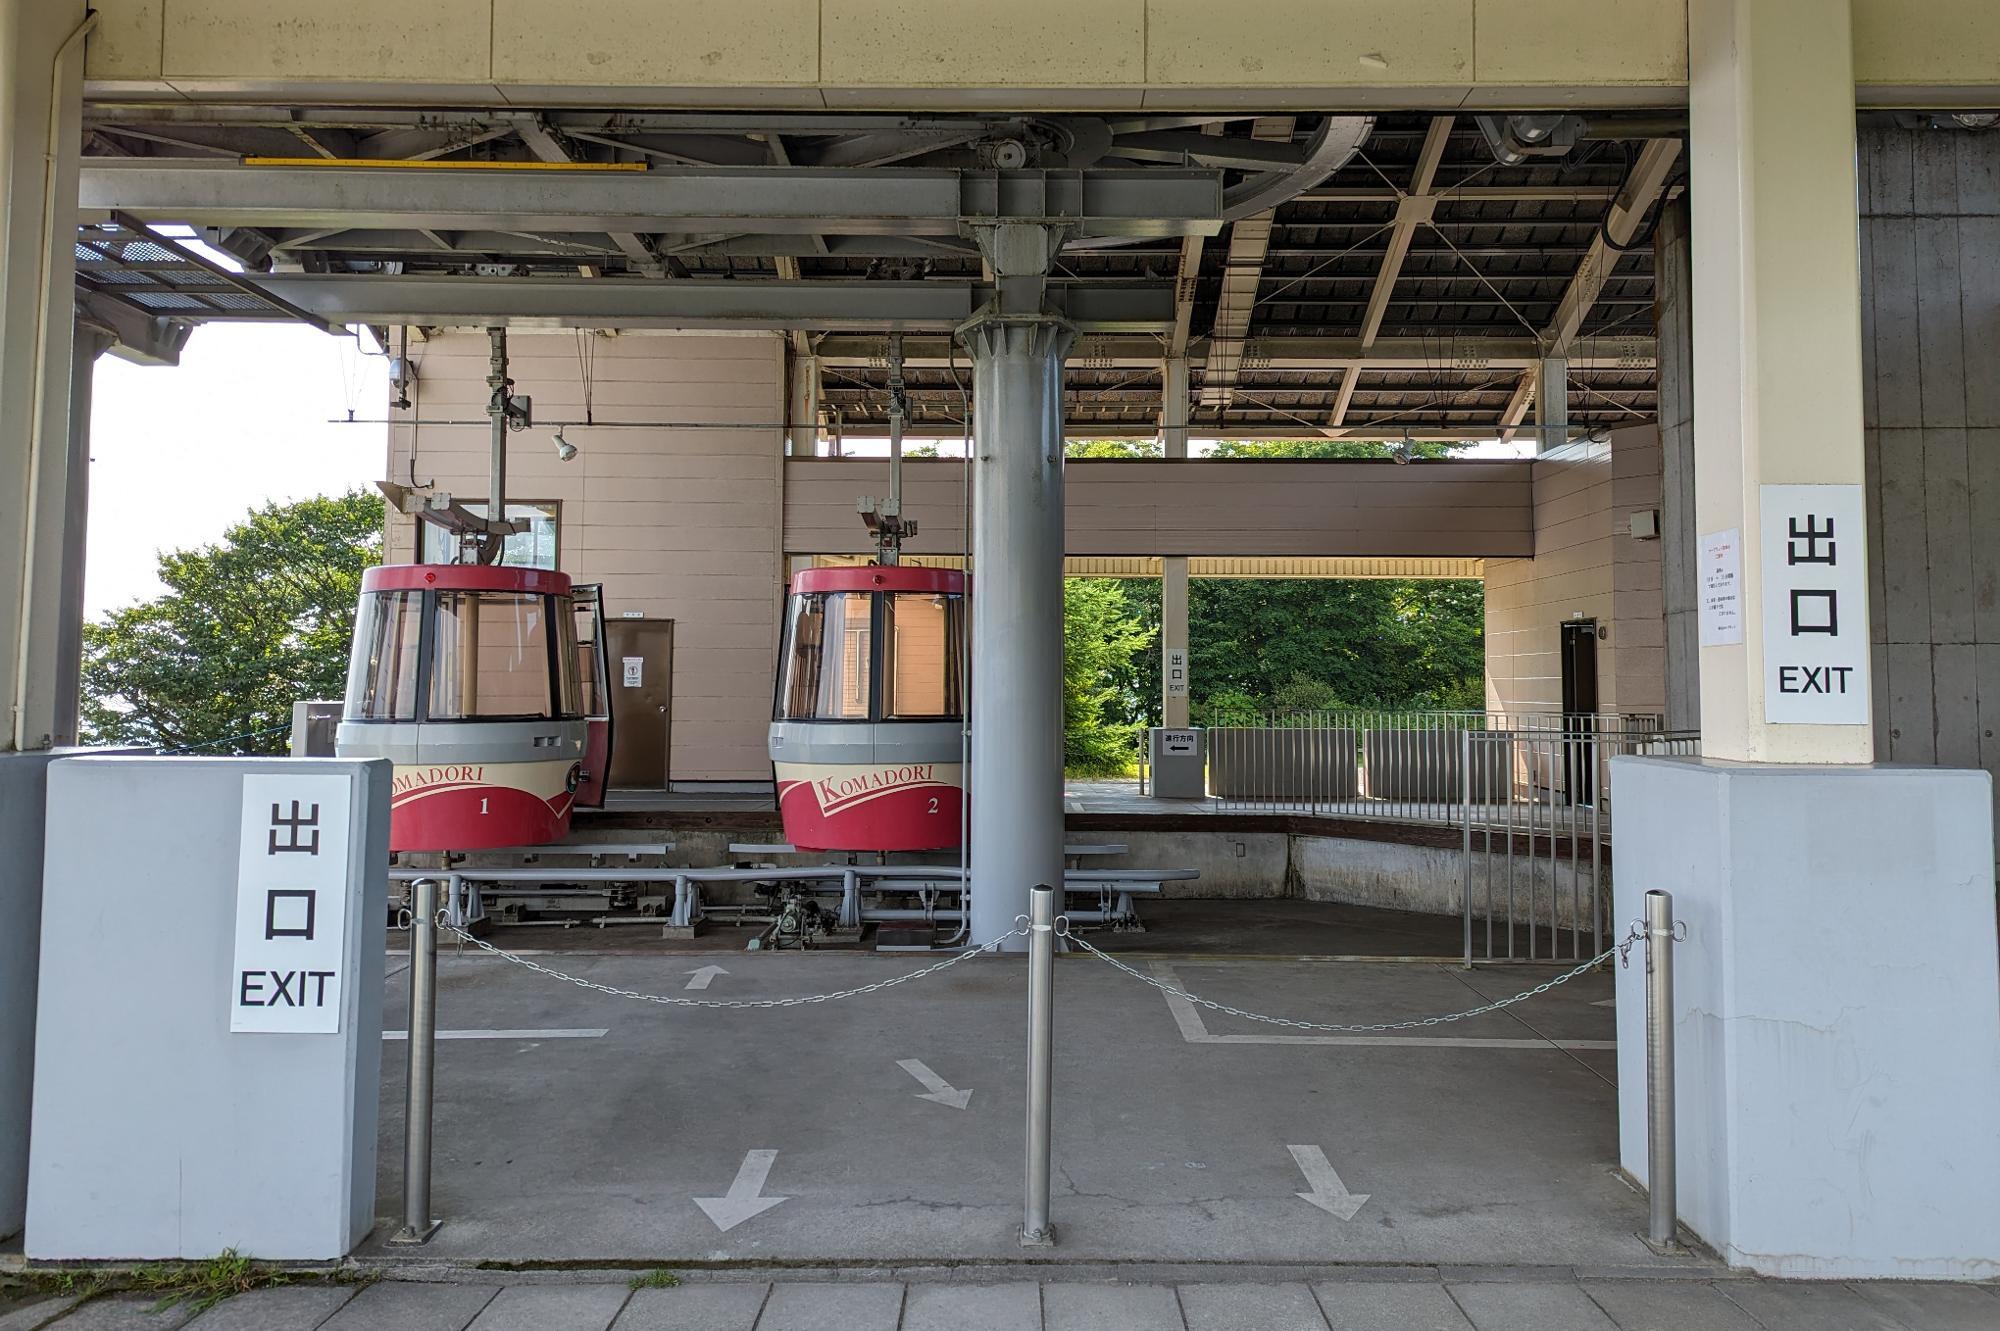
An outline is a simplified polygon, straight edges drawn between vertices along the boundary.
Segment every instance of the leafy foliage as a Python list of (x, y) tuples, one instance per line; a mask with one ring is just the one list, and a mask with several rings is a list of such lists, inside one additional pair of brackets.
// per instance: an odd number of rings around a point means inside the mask
[[(1246, 441), (1223, 441), (1216, 444), (1209, 456), (1218, 458), (1241, 459), (1259, 458), (1289, 460), (1340, 459), (1387, 460), (1394, 456), (1395, 446), (1389, 443), (1343, 439), (1310, 439)], [(1409, 446), (1412, 458), (1435, 459), (1448, 457), (1459, 446), (1449, 442), (1431, 441), (1413, 441)]]
[[(1191, 715), (1198, 724), (1254, 724), (1267, 710), (1334, 710), (1342, 707), (1479, 708), (1484, 702), (1483, 589), (1477, 581), (1351, 580), (1201, 580), (1190, 586)], [(1070, 732), (1067, 756), (1072, 770), (1108, 770), (1130, 752), (1138, 728), (1159, 722), (1158, 665), (1152, 653), (1160, 622), (1160, 586), (1156, 580), (1072, 580), (1066, 615), (1066, 719)], [(1371, 441), (1305, 439), (1216, 443), (1209, 456), (1228, 459), (1388, 459), (1394, 445)], [(1158, 457), (1159, 445), (1151, 440), (1084, 440), (1068, 444), (1069, 458)], [(1421, 441), (1409, 447), (1418, 460), (1448, 457), (1455, 445)], [(1078, 636), (1102, 634), (1106, 642), (1084, 651)]]
[(1118, 582), (1110, 579), (1069, 579), (1065, 586), (1064, 623), (1064, 709), (1066, 770), (1082, 775), (1113, 774), (1123, 771), (1135, 749), (1138, 728), (1120, 679), (1155, 639), (1155, 633), (1133, 613)]
[[(362, 571), (380, 560), (384, 509), (378, 497), (352, 492), (254, 509), (215, 545), (161, 554), (159, 572), (169, 591), (161, 597), (113, 611), (84, 629), (83, 726), (87, 743), (201, 748), (205, 752), (282, 752), (285, 738), (279, 731), (288, 726), (294, 700), (341, 697)], [(209, 743), (242, 736), (235, 744)]]

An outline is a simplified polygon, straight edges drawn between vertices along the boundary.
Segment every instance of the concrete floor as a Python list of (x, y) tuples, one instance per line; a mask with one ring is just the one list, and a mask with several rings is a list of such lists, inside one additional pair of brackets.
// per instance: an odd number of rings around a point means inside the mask
[[(1016, 1240), (1021, 1208), (1024, 967), (1018, 958), (979, 958), (912, 984), (821, 1006), (725, 1012), (656, 1007), (578, 989), (484, 956), (443, 958), (439, 1027), (520, 1034), (440, 1042), (435, 1197), (446, 1224), (427, 1255), (450, 1260), (1011, 1264), (1034, 1259), (1210, 1263), (1570, 1264), (1671, 1267), (1642, 1246), (1643, 1200), (1616, 1178), (1612, 1074), (1610, 977), (1593, 974), (1519, 1009), (1412, 1036), (1306, 1037), (1179, 1005), (1085, 955), (1059, 962), (1054, 1214), (1062, 1242), (1052, 1253), (1023, 1253)], [(1441, 965), (1201, 960), (1141, 963), (1228, 1004), (1321, 1021), (1377, 1021), (1456, 1011), (1537, 983), (1550, 968), (1462, 971)], [(682, 995), (696, 964), (720, 963), (707, 997), (778, 997), (836, 990), (900, 974), (927, 959), (890, 955), (793, 954), (704, 958), (563, 953), (543, 961), (611, 986)], [(764, 1194), (787, 1199), (724, 1232), (694, 1201), (725, 1196), (750, 1152), (774, 1152)], [(393, 1216), (400, 1204), (402, 1045), (387, 1043), (378, 1212)], [(1319, 1149), (1343, 1186), (1368, 1198), (1349, 1220), (1300, 1200), (1307, 1183), (1292, 1147)], [(917, 1060), (971, 1100), (963, 1110), (932, 1101), (900, 1060)], [(405, 1023), (404, 975), (394, 960), (389, 1025)]]

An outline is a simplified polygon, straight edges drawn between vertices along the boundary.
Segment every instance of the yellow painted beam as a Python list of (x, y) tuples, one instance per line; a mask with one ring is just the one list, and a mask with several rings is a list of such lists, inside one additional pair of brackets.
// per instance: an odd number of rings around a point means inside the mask
[(459, 170), (577, 172), (644, 172), (650, 168), (645, 162), (626, 163), (454, 160), (409, 160), (393, 159), (248, 156), (242, 159), (246, 166), (274, 167), (411, 169), (416, 170)]

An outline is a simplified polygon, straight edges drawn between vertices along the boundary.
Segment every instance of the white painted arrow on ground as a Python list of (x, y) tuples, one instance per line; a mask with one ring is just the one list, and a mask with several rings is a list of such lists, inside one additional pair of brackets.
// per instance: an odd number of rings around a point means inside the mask
[(1608, 999), (1594, 1001), (1590, 1006), (1599, 1007), (1615, 1007), (1615, 998), (1606, 998)]
[(684, 987), (688, 990), (706, 990), (715, 976), (728, 974), (727, 970), (717, 965), (711, 964), (689, 972), (691, 978)]
[(921, 1061), (914, 1059), (905, 1059), (898, 1062), (899, 1066), (926, 1087), (926, 1092), (915, 1097), (959, 1109), (966, 1108), (972, 1093), (970, 1089), (960, 1090), (953, 1087)]
[(1296, 1193), (1297, 1197), (1343, 1220), (1351, 1220), (1369, 1199), (1369, 1194), (1350, 1193), (1328, 1160), (1323, 1150), (1317, 1146), (1291, 1145), (1288, 1149), (1309, 1185), (1309, 1191)]
[(790, 1198), (762, 1195), (762, 1190), (778, 1152), (767, 1149), (748, 1150), (725, 1198), (694, 1198), (695, 1202), (721, 1231), (726, 1232)]

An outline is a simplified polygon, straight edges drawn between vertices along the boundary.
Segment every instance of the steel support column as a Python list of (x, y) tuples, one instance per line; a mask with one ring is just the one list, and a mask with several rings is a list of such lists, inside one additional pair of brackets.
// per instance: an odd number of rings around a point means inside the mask
[(79, 325), (74, 331), (68, 422), (69, 446), (64, 478), (64, 498), (56, 627), (53, 745), (60, 746), (78, 743), (82, 642), (89, 505), (90, 425), (95, 362), (113, 344), (109, 334)]
[[(1063, 882), (1063, 549), (1064, 533), (1062, 364), (1075, 334), (1065, 321), (1042, 312), (1041, 286), (1058, 239), (1052, 228), (1024, 224), (999, 226), (980, 236), (999, 283), (1000, 297), (959, 332), (972, 359), (974, 394), (972, 713), (970, 853), (972, 938), (979, 942), (1006, 934), (1027, 911), (1034, 884)], [(1008, 940), (1009, 950), (1026, 946), (1019, 938)]]

